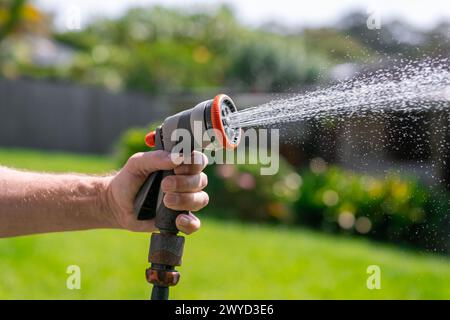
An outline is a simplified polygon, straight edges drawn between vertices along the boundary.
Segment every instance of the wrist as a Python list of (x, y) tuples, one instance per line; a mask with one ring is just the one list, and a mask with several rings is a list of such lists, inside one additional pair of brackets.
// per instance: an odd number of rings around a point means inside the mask
[(110, 201), (110, 190), (109, 186), (111, 181), (113, 177), (109, 176), (105, 177), (99, 177), (95, 182), (95, 187), (97, 190), (96, 204), (93, 207), (96, 209), (94, 214), (100, 218), (103, 222), (105, 228), (119, 228), (116, 217), (112, 209)]

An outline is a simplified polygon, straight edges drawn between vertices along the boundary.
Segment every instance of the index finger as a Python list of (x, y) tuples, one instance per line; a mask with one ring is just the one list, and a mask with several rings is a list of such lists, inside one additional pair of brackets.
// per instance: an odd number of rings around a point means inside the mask
[(146, 177), (152, 172), (158, 170), (169, 170), (175, 168), (179, 164), (181, 159), (166, 151), (160, 150), (155, 150), (157, 151), (141, 152), (137, 153), (131, 156), (124, 167), (125, 170), (134, 175), (139, 176)]
[(206, 155), (198, 151), (193, 151), (190, 158), (186, 161), (190, 163), (184, 163), (180, 165), (174, 169), (174, 173), (180, 175), (194, 175), (199, 173), (205, 168), (208, 163), (208, 159)]

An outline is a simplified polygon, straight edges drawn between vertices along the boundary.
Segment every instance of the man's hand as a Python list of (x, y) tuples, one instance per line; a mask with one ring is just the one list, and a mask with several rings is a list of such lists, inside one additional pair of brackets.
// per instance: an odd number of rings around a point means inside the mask
[[(119, 172), (108, 181), (105, 194), (104, 207), (112, 216), (112, 223), (118, 227), (134, 231), (145, 231), (150, 232), (155, 230), (154, 220), (137, 221), (133, 213), (133, 206), (136, 195), (148, 175), (157, 170), (167, 170), (174, 169), (175, 175), (167, 177), (161, 183), (162, 190), (165, 194), (163, 200), (166, 207), (176, 210), (198, 211), (207, 205), (209, 200), (207, 193), (201, 190), (207, 185), (207, 177), (202, 171), (207, 164), (207, 157), (199, 152), (193, 151), (190, 164), (182, 164), (183, 157), (174, 155), (162, 150), (134, 154)], [(190, 234), (200, 228), (200, 220), (191, 213), (189, 215), (183, 214), (179, 215), (176, 221), (178, 229), (186, 234)]]
[[(182, 164), (182, 156), (172, 160), (169, 153), (162, 151), (134, 154), (126, 164), (116, 175), (108, 177), (89, 176), (73, 174), (50, 174), (19, 171), (6, 168), (0, 166), (0, 238), (38, 233), (106, 228), (122, 228), (135, 231), (151, 231), (155, 229), (153, 220), (139, 221), (134, 217), (133, 210), (134, 200), (139, 189), (149, 174), (154, 171), (174, 169), (175, 175), (166, 178), (162, 181), (161, 188), (165, 192), (164, 203), (167, 207), (176, 210), (196, 211), (204, 207), (208, 202), (208, 195), (201, 190), (207, 185), (207, 177), (202, 171), (207, 163), (207, 157), (201, 153), (193, 152), (191, 164)], [(188, 235), (200, 228), (200, 221), (192, 214), (181, 214), (176, 221), (178, 229)]]

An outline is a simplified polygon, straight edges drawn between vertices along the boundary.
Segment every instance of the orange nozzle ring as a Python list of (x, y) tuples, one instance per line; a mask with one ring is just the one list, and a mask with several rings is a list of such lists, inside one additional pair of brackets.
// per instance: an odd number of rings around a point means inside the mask
[(146, 134), (145, 138), (145, 142), (148, 147), (155, 147), (155, 141), (156, 131), (152, 131), (147, 134)]
[(217, 139), (223, 148), (228, 149), (232, 149), (236, 148), (238, 144), (232, 143), (228, 138), (226, 133), (222, 122), (221, 109), (221, 104), (224, 99), (229, 98), (226, 94), (220, 94), (216, 95), (212, 103), (211, 110), (211, 120), (212, 128), (217, 130), (221, 133), (222, 139)]

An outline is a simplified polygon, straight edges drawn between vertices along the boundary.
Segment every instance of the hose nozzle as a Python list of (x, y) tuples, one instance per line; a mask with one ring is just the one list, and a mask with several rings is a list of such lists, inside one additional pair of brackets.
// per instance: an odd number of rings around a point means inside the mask
[[(138, 220), (146, 220), (155, 218), (155, 225), (160, 231), (152, 234), (148, 261), (152, 264), (146, 271), (147, 281), (153, 284), (152, 299), (168, 299), (169, 287), (177, 284), (180, 276), (174, 266), (181, 266), (184, 243), (184, 238), (178, 235), (178, 230), (175, 222), (178, 215), (188, 211), (177, 211), (167, 208), (162, 201), (163, 193), (160, 187), (160, 183), (166, 177), (174, 174), (172, 170), (153, 172), (146, 180), (137, 194), (134, 205), (134, 212)], [(229, 126), (228, 118), (231, 113), (237, 112), (237, 108), (231, 98), (224, 94), (219, 94), (212, 99), (200, 103), (194, 107), (176, 114), (165, 119), (162, 125), (145, 136), (145, 143), (150, 147), (154, 147), (171, 152), (176, 147), (177, 141), (171, 141), (174, 132), (178, 129), (187, 130), (191, 135), (191, 151), (198, 148), (233, 149), (240, 143), (241, 129)], [(196, 138), (197, 124), (201, 124), (201, 136)], [(203, 140), (205, 132), (209, 137), (209, 141)]]
[[(163, 136), (170, 135), (173, 130), (180, 128), (187, 129), (192, 135), (193, 131), (192, 124), (196, 121), (200, 121), (204, 131), (213, 129), (214, 133), (210, 133), (210, 138), (216, 142), (216, 148), (234, 149), (239, 143), (242, 129), (233, 127), (229, 125), (229, 114), (237, 112), (237, 108), (231, 98), (224, 94), (219, 94), (213, 99), (202, 102), (193, 108), (179, 113), (166, 119), (162, 126)], [(150, 147), (155, 147), (156, 131), (150, 131), (145, 137), (145, 144)]]

